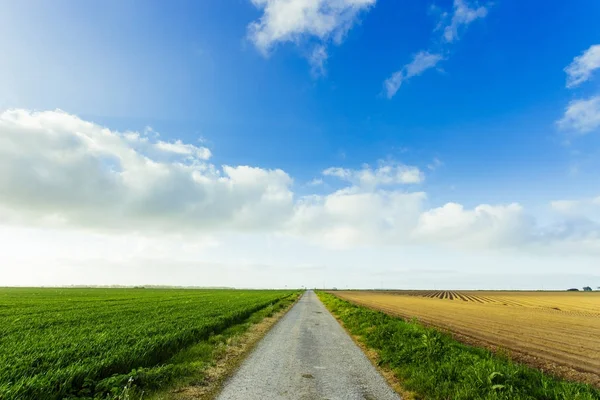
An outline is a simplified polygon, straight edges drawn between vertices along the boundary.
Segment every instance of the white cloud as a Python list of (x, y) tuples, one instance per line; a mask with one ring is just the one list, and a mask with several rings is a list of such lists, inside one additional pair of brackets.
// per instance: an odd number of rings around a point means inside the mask
[[(443, 29), (443, 38), (445, 42), (452, 43), (458, 39), (459, 28), (465, 27), (477, 19), (485, 17), (488, 12), (487, 8), (476, 4), (472, 7), (464, 0), (454, 0), (452, 13), (442, 12), (437, 6), (433, 5), (429, 8), (432, 12), (440, 15), (440, 20), (433, 32)], [(401, 69), (392, 74), (389, 78), (384, 81), (384, 85), (387, 96), (390, 100), (397, 93), (403, 82), (415, 76), (421, 75), (425, 71), (436, 66), (436, 65), (445, 58), (439, 53), (432, 53), (428, 51), (421, 51), (415, 55), (412, 61)]]
[(560, 129), (576, 132), (582, 134), (588, 133), (600, 127), (600, 95), (598, 95), (588, 99), (582, 100), (575, 100), (569, 103), (562, 118), (557, 123)]
[(550, 243), (554, 246), (554, 250), (560, 253), (567, 254), (573, 254), (586, 252), (594, 254), (600, 251), (600, 196), (593, 198), (586, 198), (575, 200), (561, 200), (551, 202), (550, 208), (558, 217), (556, 221), (549, 225), (543, 234), (543, 239), (546, 243)]
[(416, 167), (400, 164), (396, 162), (381, 161), (377, 168), (373, 169), (367, 164), (363, 165), (363, 168), (358, 170), (336, 167), (332, 167), (323, 171), (323, 175), (336, 177), (351, 183), (362, 188), (373, 189), (377, 187), (385, 185), (412, 184), (422, 183), (425, 178), (423, 172)]
[(126, 140), (134, 143), (139, 142), (148, 142), (148, 138), (141, 135), (137, 132), (127, 132), (123, 133), (123, 136)]
[(438, 62), (442, 60), (443, 58), (441, 54), (432, 54), (425, 51), (421, 51), (414, 56), (413, 61), (405, 66), (405, 74), (407, 78), (419, 75), (426, 70), (435, 66)]
[(467, 252), (478, 250), (509, 250), (523, 253), (568, 255), (577, 252), (581, 254), (600, 254), (600, 223), (587, 218), (557, 218), (551, 224), (541, 225), (517, 203), (505, 205), (493, 205), (483, 204), (467, 210), (462, 204), (450, 203), (431, 209), (426, 208), (427, 196), (424, 192), (407, 193), (397, 190), (385, 190), (365, 191), (357, 187), (349, 187), (324, 196), (317, 195), (305, 196), (296, 202), (293, 216), (286, 225), (285, 232), (300, 238), (305, 238), (321, 246), (345, 249), (366, 246), (428, 246), (461, 249)]
[(305, 40), (317, 40), (321, 44), (316, 48), (318, 53), (313, 52), (308, 59), (312, 61), (316, 60), (321, 67), (326, 58), (325, 45), (330, 42), (340, 44), (348, 31), (352, 28), (361, 12), (367, 10), (375, 4), (376, 0), (251, 0), (253, 4), (263, 12), (262, 17), (248, 25), (248, 37), (256, 47), (263, 55), (267, 55), (277, 44), (286, 42), (299, 43)]
[[(158, 139), (133, 132), (120, 133), (60, 111), (34, 112), (23, 110), (8, 110), (0, 114), (0, 225), (42, 226), (67, 230), (83, 228), (88, 231), (115, 234), (173, 235), (177, 234), (211, 236), (222, 232), (239, 235), (265, 234), (274, 235), (277, 244), (287, 236), (305, 239), (318, 246), (346, 247), (353, 246), (447, 246), (465, 249), (480, 248), (508, 248), (525, 251), (561, 251), (565, 254), (576, 251), (598, 254), (600, 250), (600, 224), (592, 209), (600, 200), (582, 200), (578, 203), (552, 203), (557, 219), (543, 227), (519, 205), (480, 205), (469, 209), (452, 202), (432, 209), (428, 206), (426, 192), (407, 192), (405, 184), (422, 183), (425, 175), (419, 168), (382, 160), (375, 168), (365, 164), (361, 169), (329, 168), (322, 173), (346, 181), (348, 186), (331, 193), (294, 198), (292, 178), (280, 169), (269, 170), (250, 166), (216, 166), (197, 156), (197, 149), (182, 142), (162, 142), (174, 145), (166, 158), (157, 149)], [(586, 210), (575, 218), (573, 214), (573, 209)]]
[(427, 165), (427, 168), (432, 171), (433, 171), (444, 165), (442, 161), (438, 158), (436, 156), (431, 163)]
[(389, 78), (384, 81), (384, 85), (388, 99), (392, 98), (396, 94), (405, 78), (404, 71), (403, 69), (393, 73)]
[[(600, 247), (600, 198), (559, 201), (551, 203), (552, 219), (543, 226), (518, 204), (464, 206), (453, 202), (431, 208), (425, 191), (409, 192), (403, 184), (421, 182), (424, 174), (417, 168), (388, 161), (360, 169), (330, 168), (326, 175), (338, 177), (349, 183), (345, 188), (321, 195), (294, 196), (292, 178), (280, 169), (269, 170), (250, 166), (216, 166), (199, 157), (196, 149), (178, 141), (163, 141), (171, 151), (158, 150), (158, 137), (147, 132), (117, 132), (60, 111), (34, 112), (23, 110), (10, 110), (0, 113), (0, 242), (4, 244), (0, 257), (0, 274), (7, 285), (121, 284), (226, 285), (242, 287), (328, 286), (379, 287), (383, 275), (387, 286), (430, 287), (432, 282), (456, 289), (458, 284), (471, 288), (506, 288), (522, 274), (534, 272), (547, 279), (546, 288), (568, 286), (588, 284), (595, 274)], [(437, 273), (389, 274), (389, 270), (414, 267), (420, 271), (456, 270), (435, 280)], [(487, 274), (501, 270), (501, 284)], [(565, 274), (558, 278), (549, 278), (548, 271)], [(568, 262), (569, 273), (563, 273)]]
[(355, 188), (348, 188), (323, 196), (307, 196), (299, 200), (296, 205), (294, 214), (287, 228), (291, 233), (311, 239), (316, 242), (326, 246), (339, 247), (348, 247), (370, 244), (393, 243), (399, 244), (407, 242), (410, 231), (414, 226), (426, 197), (423, 192), (403, 193), (399, 191), (387, 191), (365, 192)]
[[(600, 128), (600, 95), (596, 95), (586, 99), (579, 99), (571, 101), (568, 105), (562, 118), (556, 122), (560, 129), (574, 133), (582, 134), (586, 134)], [(582, 55), (575, 57), (571, 64), (564, 69), (567, 74), (567, 88), (573, 88), (590, 79), (594, 70), (600, 68), (600, 45), (591, 45)]]
[(441, 207), (429, 210), (420, 215), (417, 225), (412, 234), (414, 239), (428, 241), (451, 243), (455, 242), (466, 246), (520, 246), (531, 242), (529, 235), (534, 234), (533, 220), (526, 216), (522, 207), (517, 203), (504, 206), (480, 205), (471, 210), (465, 210), (462, 205), (455, 203), (448, 203)]
[(309, 62), (311, 66), (313, 75), (318, 76), (325, 74), (325, 63), (327, 60), (328, 56), (326, 48), (324, 45), (317, 45), (313, 50), (309, 58)]
[(577, 200), (557, 200), (550, 203), (552, 210), (556, 212), (571, 218), (581, 218), (594, 219), (600, 222), (600, 196), (593, 198), (589, 198)]
[(564, 69), (567, 74), (567, 83), (566, 85), (569, 89), (575, 87), (588, 80), (596, 69), (600, 69), (600, 44), (590, 46), (582, 55), (575, 57), (571, 64)]
[(414, 56), (412, 61), (404, 66), (402, 69), (396, 72), (384, 82), (384, 84), (388, 98), (392, 98), (398, 91), (402, 83), (412, 77), (420, 75), (425, 71), (436, 66), (444, 57), (440, 54), (433, 54), (426, 51), (421, 51)]
[(158, 140), (155, 144), (155, 148), (159, 150), (164, 152), (168, 152), (180, 155), (184, 155), (196, 158), (200, 160), (208, 160), (212, 156), (211, 152), (208, 148), (204, 147), (199, 147), (189, 144), (185, 144), (180, 140), (171, 143)]
[(453, 9), (450, 24), (444, 27), (443, 34), (444, 40), (450, 43), (458, 39), (458, 31), (463, 26), (467, 26), (474, 21), (480, 18), (484, 18), (488, 14), (488, 9), (483, 6), (479, 6), (475, 3), (474, 7), (470, 7), (467, 1), (463, 0), (454, 0)]
[(306, 184), (309, 186), (320, 186), (324, 184), (324, 183), (323, 179), (319, 178), (315, 178), (313, 179)]
[[(33, 112), (22, 110), (9, 110), (0, 114), (0, 205), (4, 210), (0, 218), (27, 221), (48, 220), (49, 216), (63, 224), (103, 229), (132, 230), (207, 230), (224, 228), (235, 229), (268, 229), (290, 212), (292, 205), (291, 178), (282, 170), (268, 170), (246, 166), (224, 166), (221, 170), (204, 161), (209, 155), (209, 150), (178, 142), (171, 143), (134, 140), (137, 136), (133, 133), (121, 134), (61, 111)], [(155, 148), (176, 156), (165, 161), (152, 156)]]

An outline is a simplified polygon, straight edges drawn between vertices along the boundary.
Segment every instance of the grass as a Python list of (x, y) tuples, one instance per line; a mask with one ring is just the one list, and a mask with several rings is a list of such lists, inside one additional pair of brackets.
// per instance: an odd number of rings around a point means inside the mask
[(498, 400), (552, 399), (571, 400), (600, 400), (600, 391), (589, 385), (561, 380), (537, 370), (511, 361), (508, 357), (494, 354), (485, 349), (468, 346), (460, 343), (447, 334), (424, 326), (415, 321), (408, 321), (363, 307), (357, 306), (327, 293), (319, 292), (318, 296), (332, 313), (340, 319), (351, 334), (360, 338), (364, 345), (378, 353), (381, 366), (391, 369), (404, 388), (413, 393), (416, 399), (453, 400), (481, 399)]
[(195, 364), (194, 357), (201, 363), (213, 356), (214, 348), (218, 347), (224, 333), (233, 334), (236, 329), (243, 329), (249, 318), (261, 310), (266, 312), (281, 300), (294, 295), (292, 291), (178, 290), (134, 289), (0, 289), (0, 399), (90, 399), (125, 398), (130, 393), (156, 390), (184, 376), (197, 372), (201, 364)]

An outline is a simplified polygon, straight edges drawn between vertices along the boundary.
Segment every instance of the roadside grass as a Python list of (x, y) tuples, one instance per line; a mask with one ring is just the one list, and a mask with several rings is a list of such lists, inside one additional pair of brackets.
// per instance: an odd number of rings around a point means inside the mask
[(480, 399), (493, 400), (531, 400), (535, 399), (586, 400), (600, 400), (600, 391), (589, 385), (567, 381), (545, 374), (541, 371), (513, 362), (506, 356), (495, 354), (486, 349), (465, 345), (455, 340), (449, 335), (433, 328), (426, 327), (415, 321), (408, 321), (344, 301), (331, 294), (318, 292), (319, 298), (334, 315), (340, 319), (351, 334), (358, 337), (361, 342), (378, 353), (380, 366), (391, 370), (401, 382), (403, 388), (413, 393), (415, 399), (454, 400)]

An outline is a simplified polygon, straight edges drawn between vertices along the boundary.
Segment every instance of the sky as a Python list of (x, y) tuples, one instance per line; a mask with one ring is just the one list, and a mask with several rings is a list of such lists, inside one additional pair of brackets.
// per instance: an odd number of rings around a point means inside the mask
[(453, 0), (418, 2), (386, 0), (264, 0), (146, 1), (0, 1), (0, 286), (143, 285), (223, 286), (260, 288), (307, 287), (432, 289), (557, 289), (600, 285), (600, 2), (595, 0), (538, 2)]

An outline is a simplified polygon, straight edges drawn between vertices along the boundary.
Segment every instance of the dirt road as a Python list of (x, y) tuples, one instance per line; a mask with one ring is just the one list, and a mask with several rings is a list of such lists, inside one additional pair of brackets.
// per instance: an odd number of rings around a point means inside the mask
[(315, 399), (342, 400), (366, 399), (371, 400), (399, 400), (400, 398), (389, 386), (358, 347), (323, 305), (312, 291), (307, 291), (300, 300), (265, 337), (232, 378), (227, 381), (218, 399), (222, 400), (285, 399), (311, 400)]

